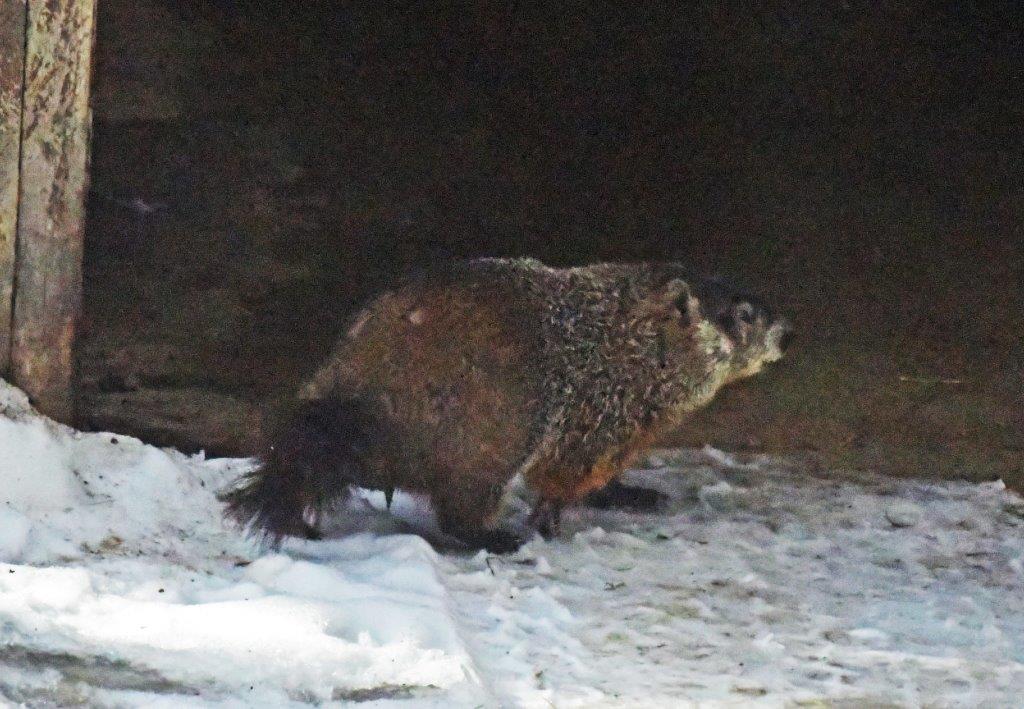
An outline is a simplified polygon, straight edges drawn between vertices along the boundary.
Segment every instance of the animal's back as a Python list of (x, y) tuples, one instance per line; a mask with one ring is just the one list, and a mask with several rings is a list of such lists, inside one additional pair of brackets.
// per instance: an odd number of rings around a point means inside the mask
[(516, 269), (489, 267), (486, 262), (468, 262), (445, 272), (417, 277), (375, 299), (356, 315), (328, 361), (301, 394), (309, 400), (350, 398), (374, 402), (395, 442), (380, 473), (383, 486), (431, 492), (439, 516), (479, 523), (473, 510), (494, 507), (481, 504), (480, 494), (499, 496), (530, 450), (540, 406), (543, 345), (540, 325), (544, 307), (522, 278), (531, 261)]

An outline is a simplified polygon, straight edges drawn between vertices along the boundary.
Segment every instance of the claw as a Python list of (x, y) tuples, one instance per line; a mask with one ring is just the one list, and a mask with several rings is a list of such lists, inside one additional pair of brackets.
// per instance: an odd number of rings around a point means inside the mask
[(549, 539), (560, 534), (560, 517), (563, 503), (541, 498), (536, 504), (528, 517), (527, 524), (538, 531), (544, 539)]

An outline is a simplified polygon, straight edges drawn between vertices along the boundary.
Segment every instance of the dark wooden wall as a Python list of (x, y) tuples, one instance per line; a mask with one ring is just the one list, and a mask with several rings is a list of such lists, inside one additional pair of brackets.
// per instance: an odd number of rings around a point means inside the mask
[(84, 204), (87, 187), (91, 120), (89, 100), (96, 0), (0, 0), (0, 373), (25, 390), (40, 410), (64, 422), (74, 419), (73, 346), (81, 299)]

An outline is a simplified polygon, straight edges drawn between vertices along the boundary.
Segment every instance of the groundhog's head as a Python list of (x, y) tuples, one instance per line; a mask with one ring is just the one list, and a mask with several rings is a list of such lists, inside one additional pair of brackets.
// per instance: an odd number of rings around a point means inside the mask
[(730, 347), (728, 372), (725, 383), (731, 382), (757, 374), (766, 364), (780, 360), (792, 339), (792, 326), (786, 318), (776, 317), (769, 308), (754, 296), (731, 288), (721, 280), (709, 279), (700, 283), (697, 289), (705, 317), (717, 327)]
[[(695, 382), (712, 383), (710, 387), (689, 404), (703, 405), (705, 396), (710, 397), (726, 378), (731, 368), (731, 356), (734, 348), (731, 341), (707, 314), (698, 291), (694, 287), (698, 280), (690, 277), (679, 264), (659, 264), (651, 295), (644, 304), (658, 323), (658, 342), (662, 367), (676, 372), (683, 380), (694, 386)], [(693, 397), (697, 392), (689, 392)]]

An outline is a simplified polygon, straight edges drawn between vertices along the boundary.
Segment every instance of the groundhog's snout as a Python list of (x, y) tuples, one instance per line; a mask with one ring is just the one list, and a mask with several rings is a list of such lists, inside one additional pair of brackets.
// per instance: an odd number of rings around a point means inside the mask
[(766, 338), (768, 343), (769, 361), (775, 361), (781, 359), (792, 343), (794, 336), (794, 329), (790, 321), (785, 318), (779, 318), (770, 327)]
[(778, 346), (783, 355), (788, 350), (794, 338), (795, 334), (792, 326), (787, 322), (785, 328), (779, 339)]

